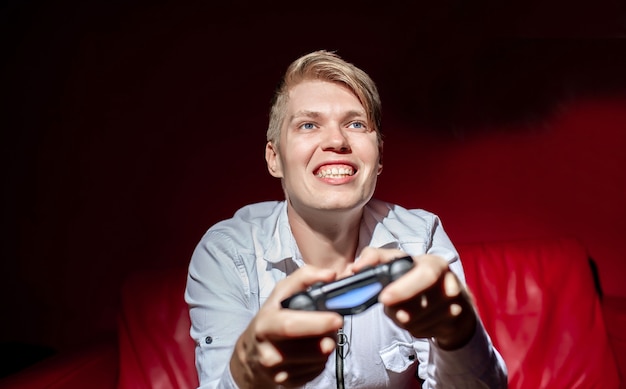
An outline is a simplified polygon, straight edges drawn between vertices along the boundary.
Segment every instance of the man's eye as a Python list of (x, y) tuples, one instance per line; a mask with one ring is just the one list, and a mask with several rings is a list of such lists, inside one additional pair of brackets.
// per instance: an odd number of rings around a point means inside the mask
[(302, 129), (309, 130), (314, 129), (314, 127), (315, 127), (313, 123), (305, 123), (300, 126)]
[(365, 128), (365, 124), (361, 122), (354, 122), (349, 125), (350, 128), (359, 129), (363, 129)]

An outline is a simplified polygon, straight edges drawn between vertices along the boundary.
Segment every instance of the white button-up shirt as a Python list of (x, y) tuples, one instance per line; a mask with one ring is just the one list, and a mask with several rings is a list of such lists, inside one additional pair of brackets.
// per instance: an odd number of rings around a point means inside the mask
[[(304, 264), (288, 222), (286, 203), (273, 201), (249, 205), (241, 209), (230, 219), (218, 223), (209, 229), (198, 244), (191, 260), (185, 298), (190, 307), (191, 335), (196, 343), (196, 362), (201, 388), (236, 388), (229, 369), (229, 361), (237, 339), (272, 291), (276, 283)], [(384, 313), (380, 303), (362, 313), (345, 317), (344, 328), (348, 343), (344, 355), (344, 380), (346, 388), (396, 388), (419, 387), (418, 375), (425, 388), (506, 388), (506, 368), (502, 359), (495, 349), (480, 322), (472, 340), (461, 349), (450, 351), (441, 350), (432, 339), (415, 339), (411, 334), (395, 325)], [(360, 229), (359, 249), (369, 246), (400, 249), (412, 256), (428, 253), (441, 256), (449, 261), (451, 270), (464, 282), (463, 269), (457, 253), (443, 229), (437, 216), (423, 210), (408, 210), (399, 206), (373, 199), (365, 207)], [(331, 354), (322, 374), (307, 384), (305, 388), (336, 388), (335, 354)]]

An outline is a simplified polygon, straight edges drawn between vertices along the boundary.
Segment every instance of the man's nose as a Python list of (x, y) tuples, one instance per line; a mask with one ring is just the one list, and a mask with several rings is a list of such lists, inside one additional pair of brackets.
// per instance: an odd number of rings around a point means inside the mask
[(340, 152), (346, 152), (350, 150), (350, 146), (348, 138), (345, 133), (341, 126), (337, 125), (333, 125), (326, 128), (323, 133), (322, 148), (324, 150)]

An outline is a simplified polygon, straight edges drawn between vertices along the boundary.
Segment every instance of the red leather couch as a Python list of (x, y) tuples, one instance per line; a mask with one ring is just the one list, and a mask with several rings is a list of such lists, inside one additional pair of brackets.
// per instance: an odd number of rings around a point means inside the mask
[[(620, 366), (623, 374), (626, 360), (626, 337), (620, 333), (626, 322), (624, 299), (600, 299), (586, 250), (576, 240), (568, 239), (540, 240), (462, 245), (458, 248), (464, 263), (468, 284), (475, 298), (484, 323), (509, 367), (509, 388), (548, 388), (552, 389), (593, 388), (620, 388)], [(183, 297), (186, 269), (182, 268), (146, 272), (130, 277), (123, 289), (117, 341), (95, 345), (69, 355), (62, 355), (40, 363), (0, 382), (0, 388), (133, 388), (196, 388), (197, 382), (194, 361), (193, 343), (189, 337), (189, 319)]]

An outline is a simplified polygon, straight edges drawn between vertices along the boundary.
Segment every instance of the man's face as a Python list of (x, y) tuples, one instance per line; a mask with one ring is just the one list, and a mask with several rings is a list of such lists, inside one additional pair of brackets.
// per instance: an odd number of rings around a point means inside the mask
[(380, 162), (380, 149), (375, 131), (357, 97), (345, 87), (334, 83), (319, 81), (305, 81), (290, 89), (278, 150), (272, 142), (266, 145), (266, 158), (269, 170), (272, 175), (283, 179), (283, 186), (289, 203), (297, 212), (304, 213), (315, 210), (343, 210), (360, 209), (373, 195), (378, 175), (382, 169)]

